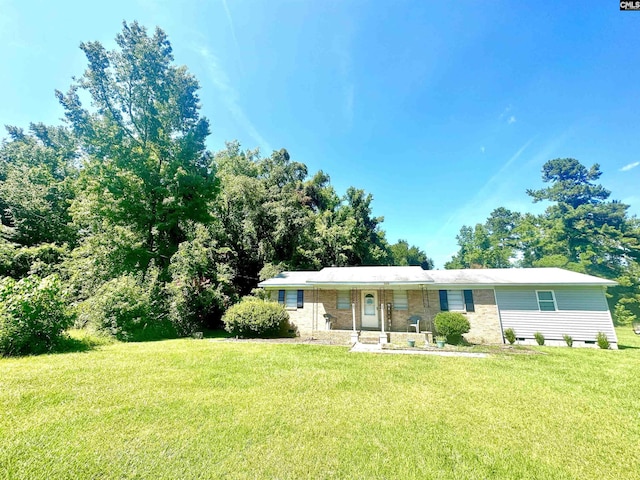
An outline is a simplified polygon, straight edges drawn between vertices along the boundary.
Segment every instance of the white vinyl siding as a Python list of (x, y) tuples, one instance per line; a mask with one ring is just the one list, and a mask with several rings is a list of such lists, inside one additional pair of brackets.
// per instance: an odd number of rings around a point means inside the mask
[(346, 291), (338, 290), (337, 295), (337, 309), (346, 310), (350, 309), (351, 308), (351, 304), (350, 291)]
[(393, 291), (393, 302), (394, 310), (408, 310), (408, 300), (407, 291), (398, 291)]
[(447, 290), (447, 295), (449, 311), (465, 311), (465, 306), (463, 294), (463, 290)]
[(513, 328), (518, 338), (524, 338), (533, 339), (535, 332), (539, 331), (549, 340), (562, 340), (564, 334), (571, 335), (576, 341), (593, 341), (599, 331), (605, 332), (610, 340), (616, 339), (615, 332), (604, 293), (600, 286), (576, 286), (574, 287), (554, 287), (553, 294), (556, 310), (541, 310), (538, 301), (538, 296), (535, 287), (495, 287), (496, 298), (503, 329)]

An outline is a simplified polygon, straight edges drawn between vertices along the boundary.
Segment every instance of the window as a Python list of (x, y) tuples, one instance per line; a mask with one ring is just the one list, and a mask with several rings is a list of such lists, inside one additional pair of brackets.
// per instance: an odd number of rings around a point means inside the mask
[(342, 309), (342, 310), (351, 308), (351, 304), (350, 291), (346, 290), (345, 291), (339, 290), (337, 293), (337, 309)]
[(304, 290), (278, 290), (278, 302), (285, 305), (286, 308), (303, 308), (304, 304)]
[(473, 290), (440, 290), (439, 293), (441, 311), (448, 311), (475, 312), (475, 307), (473, 297)]
[(408, 310), (408, 298), (407, 291), (393, 291), (393, 308), (396, 310)]
[(449, 309), (451, 311), (464, 311), (464, 305), (463, 294), (461, 290), (447, 290), (447, 294)]
[(554, 293), (553, 291), (543, 291), (540, 290), (536, 291), (539, 308), (540, 311), (556, 311), (557, 309)]

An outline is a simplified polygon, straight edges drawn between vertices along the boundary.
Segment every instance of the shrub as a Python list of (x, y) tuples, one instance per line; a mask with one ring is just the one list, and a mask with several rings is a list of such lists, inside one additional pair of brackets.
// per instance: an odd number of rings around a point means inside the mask
[(252, 297), (245, 297), (241, 302), (229, 308), (223, 317), (225, 328), (230, 334), (246, 337), (262, 337), (285, 336), (288, 334), (289, 324), (289, 316), (283, 305), (270, 301), (266, 301)]
[(504, 331), (504, 336), (507, 341), (512, 345), (514, 344), (516, 340), (516, 336), (515, 331), (511, 328), (509, 328)]
[(573, 342), (573, 338), (569, 335), (568, 334), (564, 334), (563, 337), (568, 347), (572, 347)]
[(456, 343), (460, 341), (463, 334), (469, 332), (470, 328), (469, 322), (463, 314), (456, 312), (439, 312), (434, 318), (434, 323), (437, 333), (440, 335), (446, 336), (450, 343)]
[(0, 354), (5, 356), (44, 352), (52, 350), (59, 342), (65, 330), (73, 323), (73, 319), (66, 308), (66, 299), (58, 277), (54, 274), (43, 279), (32, 275), (18, 281), (8, 278), (0, 279)]
[(79, 306), (80, 318), (84, 324), (89, 324), (99, 332), (113, 336), (119, 340), (126, 341), (134, 341), (175, 336), (175, 332), (169, 321), (164, 319), (161, 313), (152, 316), (152, 307), (151, 296), (148, 291), (139, 284), (133, 276), (123, 275), (103, 284), (94, 295)]
[(605, 332), (598, 332), (596, 338), (596, 342), (599, 348), (604, 349), (609, 349), (610, 347), (610, 343)]
[(545, 338), (543, 334), (540, 332), (535, 332), (534, 335), (534, 337), (538, 345), (543, 346), (545, 342)]

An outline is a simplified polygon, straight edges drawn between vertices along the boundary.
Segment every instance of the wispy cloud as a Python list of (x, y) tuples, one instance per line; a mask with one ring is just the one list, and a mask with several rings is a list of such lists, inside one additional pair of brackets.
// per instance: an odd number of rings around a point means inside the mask
[(506, 172), (516, 160), (520, 157), (533, 141), (533, 138), (527, 142), (511, 157), (499, 169), (478, 191), (474, 197), (450, 216), (440, 229), (440, 231), (445, 231), (454, 222), (462, 224), (468, 216), (468, 212), (472, 208), (476, 209), (480, 206), (484, 207), (484, 205), (489, 198), (494, 201), (492, 193), (496, 191), (496, 184), (502, 181), (506, 178)]
[(637, 167), (640, 165), (640, 161), (636, 161), (628, 164), (622, 167), (619, 171), (626, 172), (624, 171), (628, 171)]
[(509, 114), (512, 108), (511, 104), (510, 106), (509, 104), (502, 112), (499, 116), (499, 120), (501, 120), (507, 117)]
[(480, 148), (481, 153), (485, 154), (483, 153), (485, 153), (485, 148), (486, 147), (482, 146)]
[(230, 28), (235, 45), (237, 50), (239, 50), (239, 45), (236, 33), (232, 16), (226, 0), (222, 0), (222, 2), (227, 18)]
[(338, 63), (338, 69), (340, 73), (340, 77), (342, 84), (342, 106), (343, 114), (348, 130), (352, 127), (354, 115), (355, 91), (355, 85), (352, 78), (352, 62), (350, 53), (348, 49), (345, 45), (348, 43), (347, 39), (340, 37), (335, 37), (333, 43), (333, 50), (336, 56)]
[(506, 121), (507, 124), (512, 124), (516, 122), (517, 120), (515, 116), (511, 113), (512, 109), (512, 105), (508, 105), (502, 112), (499, 116), (498, 119), (501, 121)]
[(260, 147), (264, 151), (270, 154), (272, 150), (271, 146), (259, 132), (245, 113), (241, 105), (238, 92), (232, 85), (226, 72), (222, 69), (216, 56), (203, 46), (199, 46), (194, 49), (200, 56), (203, 60), (209, 74), (210, 79), (221, 95), (223, 101), (237, 123), (246, 130), (251, 137)]

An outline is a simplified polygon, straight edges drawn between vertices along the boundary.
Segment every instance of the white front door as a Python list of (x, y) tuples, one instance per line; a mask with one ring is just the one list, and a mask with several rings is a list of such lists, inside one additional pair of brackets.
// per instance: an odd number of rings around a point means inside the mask
[(378, 329), (379, 325), (377, 311), (377, 291), (362, 291), (362, 328)]

